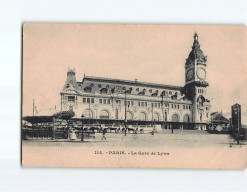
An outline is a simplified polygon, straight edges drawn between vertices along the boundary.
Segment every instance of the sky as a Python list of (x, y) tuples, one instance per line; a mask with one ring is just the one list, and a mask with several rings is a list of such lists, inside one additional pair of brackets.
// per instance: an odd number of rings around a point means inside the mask
[(100, 24), (24, 24), (23, 30), (23, 115), (32, 115), (32, 110), (33, 98), (39, 112), (44, 113), (50, 109), (56, 107), (59, 111), (60, 107), (60, 93), (65, 83), (68, 67), (75, 68), (77, 81), (82, 81), (83, 75), (122, 79), (127, 80), (136, 80), (146, 82), (184, 86), (185, 82), (185, 61), (190, 53), (195, 31), (198, 33), (201, 48), (208, 60), (207, 65), (207, 81), (210, 85), (207, 90), (207, 98), (211, 100), (211, 111), (222, 111), (226, 117), (230, 117), (230, 108), (233, 104), (238, 103), (242, 105), (242, 123), (247, 124), (247, 114), (246, 110), (247, 106), (247, 91), (246, 87), (247, 79), (247, 53), (246, 27), (242, 26), (179, 25), (154, 25)]

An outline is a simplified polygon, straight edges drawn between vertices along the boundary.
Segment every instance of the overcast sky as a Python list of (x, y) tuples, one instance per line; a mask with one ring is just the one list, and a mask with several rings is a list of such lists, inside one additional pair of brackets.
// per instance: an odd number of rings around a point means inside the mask
[(207, 79), (210, 85), (208, 88), (208, 97), (211, 101), (212, 107), (212, 111), (221, 111), (230, 117), (230, 106), (237, 102), (242, 105), (242, 121), (246, 123), (246, 99), (247, 92), (246, 88), (247, 80), (246, 32), (243, 26), (193, 26), (185, 25), (181, 26), (165, 25), (95, 25), (71, 24), (67, 25), (63, 24), (28, 24), (24, 26), (23, 40), (23, 115), (32, 115), (32, 101), (34, 97), (37, 106), (39, 111), (44, 111), (56, 105), (60, 110), (60, 94), (65, 82), (68, 67), (75, 68), (77, 81), (82, 81), (83, 75), (132, 80), (136, 78), (140, 81), (183, 86), (185, 82), (185, 61), (189, 54), (193, 41), (193, 37), (195, 30), (199, 36), (199, 41), (204, 54), (208, 56)]

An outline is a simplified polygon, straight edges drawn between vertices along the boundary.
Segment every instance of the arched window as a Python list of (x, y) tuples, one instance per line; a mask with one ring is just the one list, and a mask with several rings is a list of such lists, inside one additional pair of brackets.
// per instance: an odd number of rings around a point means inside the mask
[(158, 113), (154, 113), (153, 118), (154, 121), (160, 121), (160, 117)]
[(84, 113), (84, 117), (87, 118), (92, 119), (93, 117), (93, 112), (90, 110), (86, 110)]
[(141, 112), (139, 116), (139, 119), (142, 121), (146, 121), (147, 119), (146, 114), (143, 112)]
[(179, 122), (179, 116), (177, 114), (173, 114), (172, 117), (172, 122)]
[(92, 88), (88, 86), (84, 88), (84, 91), (90, 93), (92, 92)]
[(100, 118), (103, 119), (109, 119), (109, 112), (105, 110), (103, 110), (102, 112), (101, 110)]
[(100, 93), (104, 93), (103, 94), (108, 92), (108, 89), (106, 88), (102, 88), (100, 91)]
[(184, 122), (190, 122), (190, 117), (187, 113), (185, 116), (184, 114), (183, 121)]
[(133, 120), (133, 114), (131, 112), (127, 111), (126, 114), (127, 121), (128, 120)]
[(205, 101), (205, 98), (201, 95), (197, 98), (197, 102), (199, 103), (199, 106), (203, 106)]

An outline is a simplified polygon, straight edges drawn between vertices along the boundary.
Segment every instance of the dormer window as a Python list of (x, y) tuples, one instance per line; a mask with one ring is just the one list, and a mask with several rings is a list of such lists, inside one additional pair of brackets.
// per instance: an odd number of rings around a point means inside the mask
[(90, 93), (92, 92), (92, 88), (88, 86), (89, 87), (85, 87), (84, 90), (85, 92)]
[(170, 99), (177, 100), (177, 95), (174, 95), (170, 97), (172, 98)]
[(100, 91), (100, 93), (104, 94), (108, 92), (107, 88), (102, 88)]

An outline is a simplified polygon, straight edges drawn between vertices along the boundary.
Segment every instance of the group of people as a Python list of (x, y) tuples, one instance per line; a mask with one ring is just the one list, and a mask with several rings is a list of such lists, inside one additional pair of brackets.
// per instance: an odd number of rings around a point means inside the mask
[[(76, 140), (77, 138), (77, 136), (74, 129), (70, 129), (70, 131), (69, 136), (71, 140)], [(100, 132), (102, 132), (102, 140), (106, 140), (106, 138), (107, 128), (104, 128), (100, 127)], [(138, 128), (138, 127), (132, 131), (134, 132), (132, 133), (137, 134), (138, 132), (139, 131), (140, 133), (144, 133), (144, 130), (142, 129), (139, 130)], [(150, 131), (151, 135), (155, 136), (154, 135), (156, 131), (156, 127), (154, 124), (154, 126), (151, 132)], [(128, 129), (128, 128), (123, 128), (122, 131), (126, 136)], [(83, 138), (83, 134), (82, 132), (82, 136)]]

